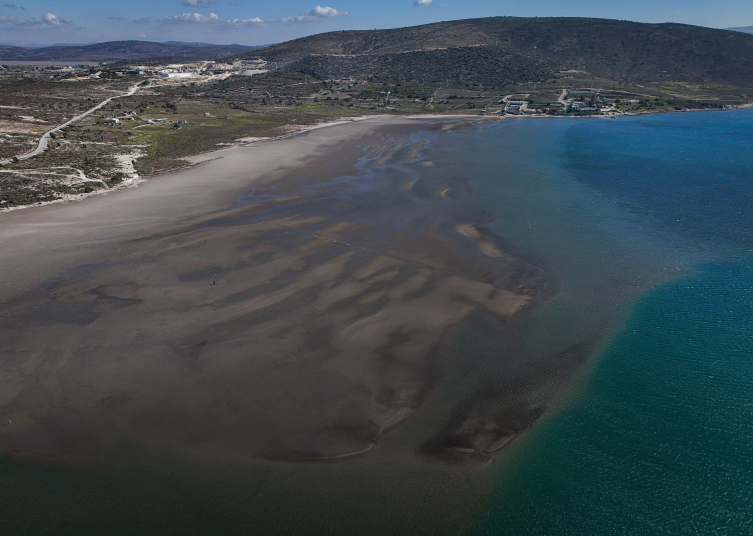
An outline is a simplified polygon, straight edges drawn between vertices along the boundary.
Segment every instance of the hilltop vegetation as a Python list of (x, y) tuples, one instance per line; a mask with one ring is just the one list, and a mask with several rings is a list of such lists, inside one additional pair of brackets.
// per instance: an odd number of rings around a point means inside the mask
[(310, 55), (295, 62), (287, 68), (322, 79), (349, 77), (360, 79), (372, 79), (379, 82), (396, 82), (412, 84), (427, 84), (441, 86), (492, 86), (501, 87), (524, 82), (542, 82), (552, 78), (557, 67), (554, 63), (531, 54), (523, 53), (498, 46), (480, 46), (387, 54), (378, 54), (351, 56)]
[[(395, 63), (408, 58), (397, 53), (419, 50), (427, 52), (421, 59), (437, 65), (446, 60), (443, 71), (460, 71), (466, 66), (462, 63), (453, 65), (451, 55), (443, 56), (440, 50), (484, 45), (493, 50), (504, 50), (510, 59), (517, 60), (524, 54), (546, 64), (586, 71), (596, 76), (615, 80), (639, 83), (673, 81), (726, 84), (748, 87), (753, 86), (753, 35), (735, 31), (719, 30), (680, 24), (649, 24), (599, 19), (575, 18), (532, 18), (492, 17), (439, 23), (401, 29), (333, 32), (311, 36), (268, 47), (239, 57), (257, 56), (279, 65), (321, 72), (322, 76), (366, 70), (371, 64), (381, 69), (390, 62)], [(328, 61), (307, 59), (298, 64), (293, 63), (313, 54), (356, 56), (351, 60)], [(368, 57), (376, 54), (393, 55), (375, 59)]]

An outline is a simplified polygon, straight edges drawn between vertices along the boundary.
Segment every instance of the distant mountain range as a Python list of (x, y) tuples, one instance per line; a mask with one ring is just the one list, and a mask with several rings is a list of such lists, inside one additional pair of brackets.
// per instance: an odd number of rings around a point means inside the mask
[(735, 31), (753, 34), (753, 26), (745, 26), (743, 27), (739, 27), (727, 28), (727, 30)]
[[(269, 46), (237, 57), (260, 57), (279, 66), (320, 78), (326, 78), (369, 75), (384, 80), (434, 84), (475, 77), (475, 84), (499, 85), (499, 70), (507, 66), (511, 69), (504, 79), (522, 83), (546, 78), (553, 70), (570, 69), (583, 70), (604, 78), (641, 83), (656, 81), (710, 82), (753, 87), (753, 36), (740, 32), (669, 23), (651, 24), (588, 18), (534, 18), (495, 17), (446, 22), (389, 30), (344, 31), (324, 33)], [(486, 74), (478, 73), (486, 66)]]
[(174, 42), (160, 43), (141, 41), (115, 41), (86, 45), (58, 45), (38, 48), (9, 46), (0, 46), (0, 61), (50, 61), (83, 62), (118, 61), (157, 58), (173, 58), (182, 60), (197, 59), (214, 59), (224, 57), (254, 50), (260, 47), (240, 45), (216, 45), (205, 43), (190, 43)]

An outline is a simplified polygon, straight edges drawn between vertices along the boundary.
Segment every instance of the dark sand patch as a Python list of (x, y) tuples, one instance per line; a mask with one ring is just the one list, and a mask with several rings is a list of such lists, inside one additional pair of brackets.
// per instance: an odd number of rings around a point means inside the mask
[(516, 438), (538, 420), (546, 409), (546, 403), (536, 403), (530, 394), (543, 386), (550, 392), (556, 392), (563, 381), (587, 360), (595, 344), (595, 340), (584, 340), (567, 348), (553, 356), (545, 356), (540, 360), (533, 359), (525, 371), (511, 377), (488, 382), (470, 397), (460, 402), (441, 430), (420, 447), (419, 452), (454, 462), (462, 462), (470, 460), (485, 461)]

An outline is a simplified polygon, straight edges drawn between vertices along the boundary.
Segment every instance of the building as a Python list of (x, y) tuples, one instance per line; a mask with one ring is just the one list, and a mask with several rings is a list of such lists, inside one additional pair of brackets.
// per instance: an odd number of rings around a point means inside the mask
[(108, 124), (117, 124), (120, 122), (119, 119), (115, 118), (110, 118), (106, 120), (107, 125)]
[(178, 72), (171, 72), (163, 71), (160, 75), (164, 78), (190, 78), (194, 77), (194, 73)]

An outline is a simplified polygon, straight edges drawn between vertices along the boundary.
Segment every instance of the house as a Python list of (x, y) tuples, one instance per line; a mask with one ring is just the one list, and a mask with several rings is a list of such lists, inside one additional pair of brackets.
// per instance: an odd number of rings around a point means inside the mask
[(119, 119), (115, 118), (110, 118), (106, 120), (107, 125), (108, 124), (117, 124), (119, 123)]
[(129, 115), (124, 115), (126, 116), (121, 116), (116, 119), (120, 120), (134, 120), (134, 117)]

